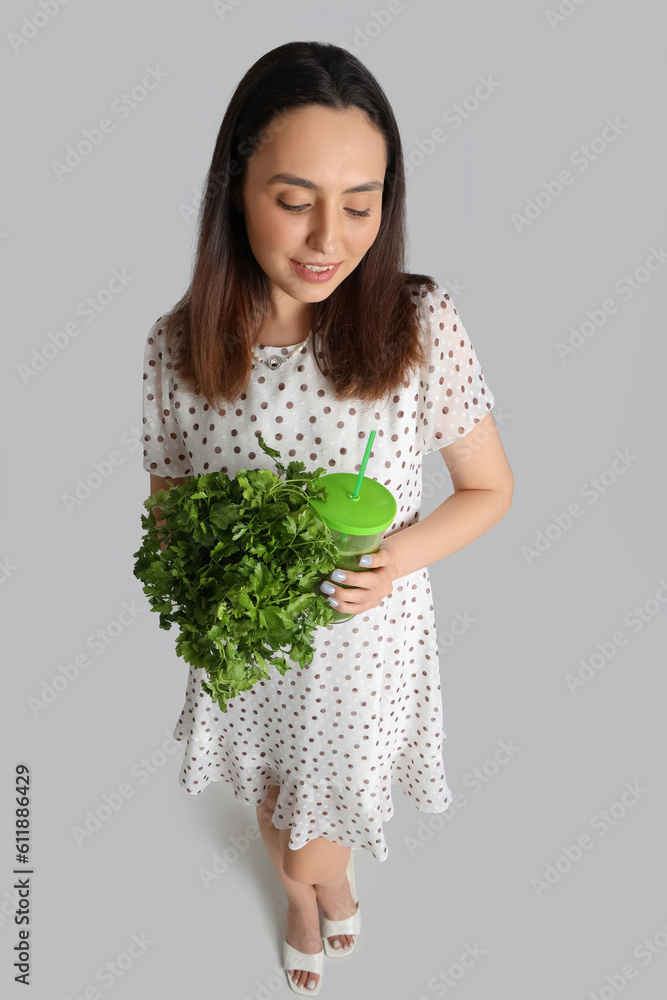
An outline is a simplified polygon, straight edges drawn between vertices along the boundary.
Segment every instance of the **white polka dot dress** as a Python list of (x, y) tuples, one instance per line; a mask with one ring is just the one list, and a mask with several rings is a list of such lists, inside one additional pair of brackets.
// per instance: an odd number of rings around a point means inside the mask
[[(428, 813), (444, 812), (451, 800), (442, 758), (443, 716), (435, 619), (427, 567), (395, 580), (392, 594), (371, 611), (315, 630), (313, 662), (303, 670), (293, 667), (282, 676), (271, 666), (271, 676), (230, 700), (226, 714), (200, 687), (206, 671), (190, 666), (185, 701), (172, 735), (185, 745), (179, 780), (186, 792), (201, 793), (215, 779), (231, 782), (236, 798), (254, 806), (263, 803), (270, 785), (281, 786), (272, 819), (275, 827), (290, 829), (293, 850), (320, 836), (349, 848), (366, 848), (381, 862), (388, 856), (383, 826), (393, 815), (392, 786), (397, 786), (419, 810)], [(256, 360), (244, 396), (218, 411), (180, 387), (168, 354), (160, 317), (150, 330), (145, 346), (143, 393), (144, 469), (160, 476), (189, 476), (222, 469), (231, 477), (239, 470), (273, 466), (256, 441), (257, 433), (279, 450), (283, 465), (294, 459), (331, 471), (358, 472), (370, 429), (377, 431), (366, 474), (387, 486), (397, 500), (397, 515), (386, 536), (419, 520), (423, 456), (465, 436), (495, 405), (474, 350), (447, 291), (439, 284), (432, 292), (424, 285), (411, 288), (431, 350), (430, 362), (382, 403), (337, 401), (314, 361), (312, 338), (302, 351), (274, 371)], [(295, 345), (279, 348), (256, 345), (263, 354), (288, 353)]]

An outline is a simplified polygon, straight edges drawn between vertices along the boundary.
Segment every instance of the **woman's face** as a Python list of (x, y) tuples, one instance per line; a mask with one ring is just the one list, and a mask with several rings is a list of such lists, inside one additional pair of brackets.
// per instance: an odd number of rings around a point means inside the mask
[[(256, 260), (271, 280), (273, 305), (279, 307), (285, 295), (304, 304), (324, 300), (354, 270), (376, 238), (380, 224), (386, 157), (384, 138), (357, 108), (341, 112), (318, 106), (287, 110), (273, 121), (248, 163), (241, 198), (249, 243)], [(302, 265), (337, 264), (327, 281), (309, 281)], [(349, 190), (363, 185), (366, 190)]]

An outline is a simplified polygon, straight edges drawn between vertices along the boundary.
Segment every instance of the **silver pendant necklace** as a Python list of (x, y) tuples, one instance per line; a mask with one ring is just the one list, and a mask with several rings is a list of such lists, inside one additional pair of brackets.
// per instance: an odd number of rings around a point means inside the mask
[(304, 341), (300, 342), (288, 355), (273, 355), (268, 358), (265, 358), (258, 354), (253, 344), (252, 352), (255, 360), (260, 361), (273, 370), (277, 369), (284, 363), (289, 360), (306, 347), (312, 335), (312, 329), (308, 334)]

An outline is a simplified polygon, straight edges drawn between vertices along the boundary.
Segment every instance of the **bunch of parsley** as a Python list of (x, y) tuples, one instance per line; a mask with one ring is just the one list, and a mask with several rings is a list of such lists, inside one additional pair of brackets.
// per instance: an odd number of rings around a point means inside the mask
[[(302, 668), (313, 661), (313, 630), (334, 620), (335, 612), (317, 586), (320, 578), (336, 566), (337, 549), (330, 532), (307, 498), (327, 499), (321, 468), (309, 473), (302, 462), (293, 461), (285, 468), (276, 458), (280, 453), (266, 444), (260, 434), (257, 439), (264, 452), (274, 458), (280, 476), (268, 469), (240, 470), (232, 480), (225, 472), (214, 472), (188, 478), (184, 484), (157, 491), (143, 502), (149, 514), (140, 516), (144, 533), (140, 549), (135, 554), (134, 575), (142, 582), (152, 610), (160, 614), (160, 628), (169, 630), (175, 621), (180, 628), (175, 652), (191, 665), (205, 668), (209, 681), (201, 686), (225, 712), (228, 700), (269, 675), (269, 665), (274, 665), (282, 676), (291, 666), (283, 654), (288, 645), (290, 659)], [(159, 506), (165, 521), (158, 529), (152, 510)]]

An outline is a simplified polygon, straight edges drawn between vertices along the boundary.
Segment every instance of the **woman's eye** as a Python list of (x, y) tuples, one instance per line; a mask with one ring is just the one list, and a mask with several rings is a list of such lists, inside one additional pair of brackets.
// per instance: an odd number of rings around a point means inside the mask
[(289, 205), (285, 203), (278, 199), (278, 203), (280, 207), (287, 211), (296, 212), (302, 211), (306, 206), (297, 206)]
[[(299, 205), (295, 206), (287, 204), (278, 199), (278, 204), (283, 210), (291, 212), (300, 212), (304, 210), (309, 206), (305, 205)], [(352, 209), (347, 209), (354, 217), (366, 217), (370, 215), (370, 210), (359, 211)]]

